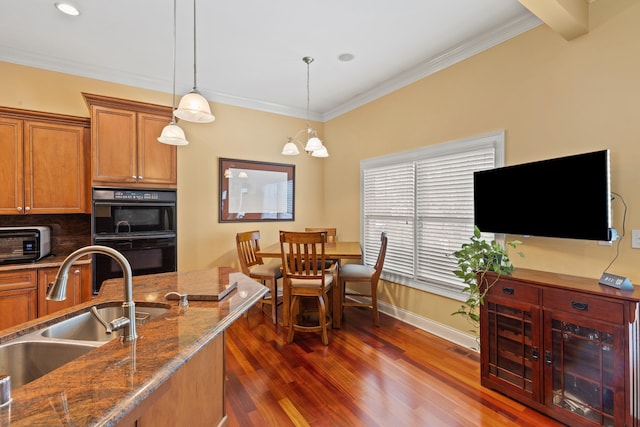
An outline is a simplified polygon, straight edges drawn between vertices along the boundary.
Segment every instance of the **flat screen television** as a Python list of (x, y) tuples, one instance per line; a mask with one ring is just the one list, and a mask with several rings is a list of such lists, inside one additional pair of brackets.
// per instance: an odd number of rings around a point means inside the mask
[(611, 240), (611, 202), (609, 150), (599, 151), (474, 172), (474, 220), (479, 229), (484, 232), (563, 238), (607, 241)]

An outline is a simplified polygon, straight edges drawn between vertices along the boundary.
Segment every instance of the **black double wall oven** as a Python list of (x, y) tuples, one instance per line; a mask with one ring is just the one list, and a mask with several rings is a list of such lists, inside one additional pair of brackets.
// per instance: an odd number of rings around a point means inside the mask
[[(176, 190), (93, 188), (92, 236), (93, 244), (111, 247), (121, 252), (129, 262), (134, 276), (148, 274), (176, 271), (177, 267), (176, 200), (177, 200)], [(93, 259), (93, 293), (97, 294), (103, 281), (111, 278), (122, 277), (123, 273), (118, 263), (106, 255), (96, 254)]]

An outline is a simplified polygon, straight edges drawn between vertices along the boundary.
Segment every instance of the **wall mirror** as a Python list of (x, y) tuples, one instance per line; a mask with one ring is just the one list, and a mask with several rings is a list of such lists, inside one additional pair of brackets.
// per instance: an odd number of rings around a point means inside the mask
[(219, 167), (219, 184), (220, 189), (219, 202), (219, 222), (228, 222), (283, 221), (294, 221), (294, 211), (295, 165), (232, 159), (220, 158)]

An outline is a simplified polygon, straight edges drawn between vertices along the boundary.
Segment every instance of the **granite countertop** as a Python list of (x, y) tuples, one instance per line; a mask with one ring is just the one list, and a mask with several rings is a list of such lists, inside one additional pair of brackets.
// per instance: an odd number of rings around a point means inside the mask
[[(156, 274), (133, 277), (134, 302), (155, 305), (169, 304), (170, 309), (159, 317), (137, 325), (138, 340), (128, 342), (114, 339), (67, 364), (13, 391), (11, 404), (0, 409), (0, 421), (10, 422), (11, 427), (64, 425), (87, 426), (113, 426), (159, 387), (207, 343), (222, 332), (263, 296), (267, 289), (252, 279), (226, 266), (205, 270)], [(83, 311), (88, 311), (92, 305), (114, 301), (121, 302), (123, 295), (123, 279), (112, 279), (103, 283), (100, 293), (94, 300), (74, 307), (0, 332), (0, 344), (45, 327)], [(186, 284), (207, 282), (223, 276), (232, 284), (237, 282), (237, 288), (219, 301), (190, 301), (186, 314), (179, 310), (177, 300), (167, 301), (163, 296), (168, 292), (184, 290)]]

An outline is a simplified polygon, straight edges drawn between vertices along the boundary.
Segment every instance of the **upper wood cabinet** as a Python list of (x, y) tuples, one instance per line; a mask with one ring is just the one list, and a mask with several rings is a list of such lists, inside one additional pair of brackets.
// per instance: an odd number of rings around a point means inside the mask
[(93, 185), (103, 185), (132, 187), (173, 188), (177, 187), (177, 151), (175, 146), (163, 144), (157, 141), (164, 127), (171, 121), (172, 112), (170, 107), (83, 93), (91, 111), (92, 181)]
[(39, 112), (6, 108), (0, 108), (0, 189), (0, 214), (39, 214), (84, 213), (90, 212), (90, 191), (87, 177), (89, 153), (88, 139), (89, 133), (89, 120), (85, 118), (58, 115)]

